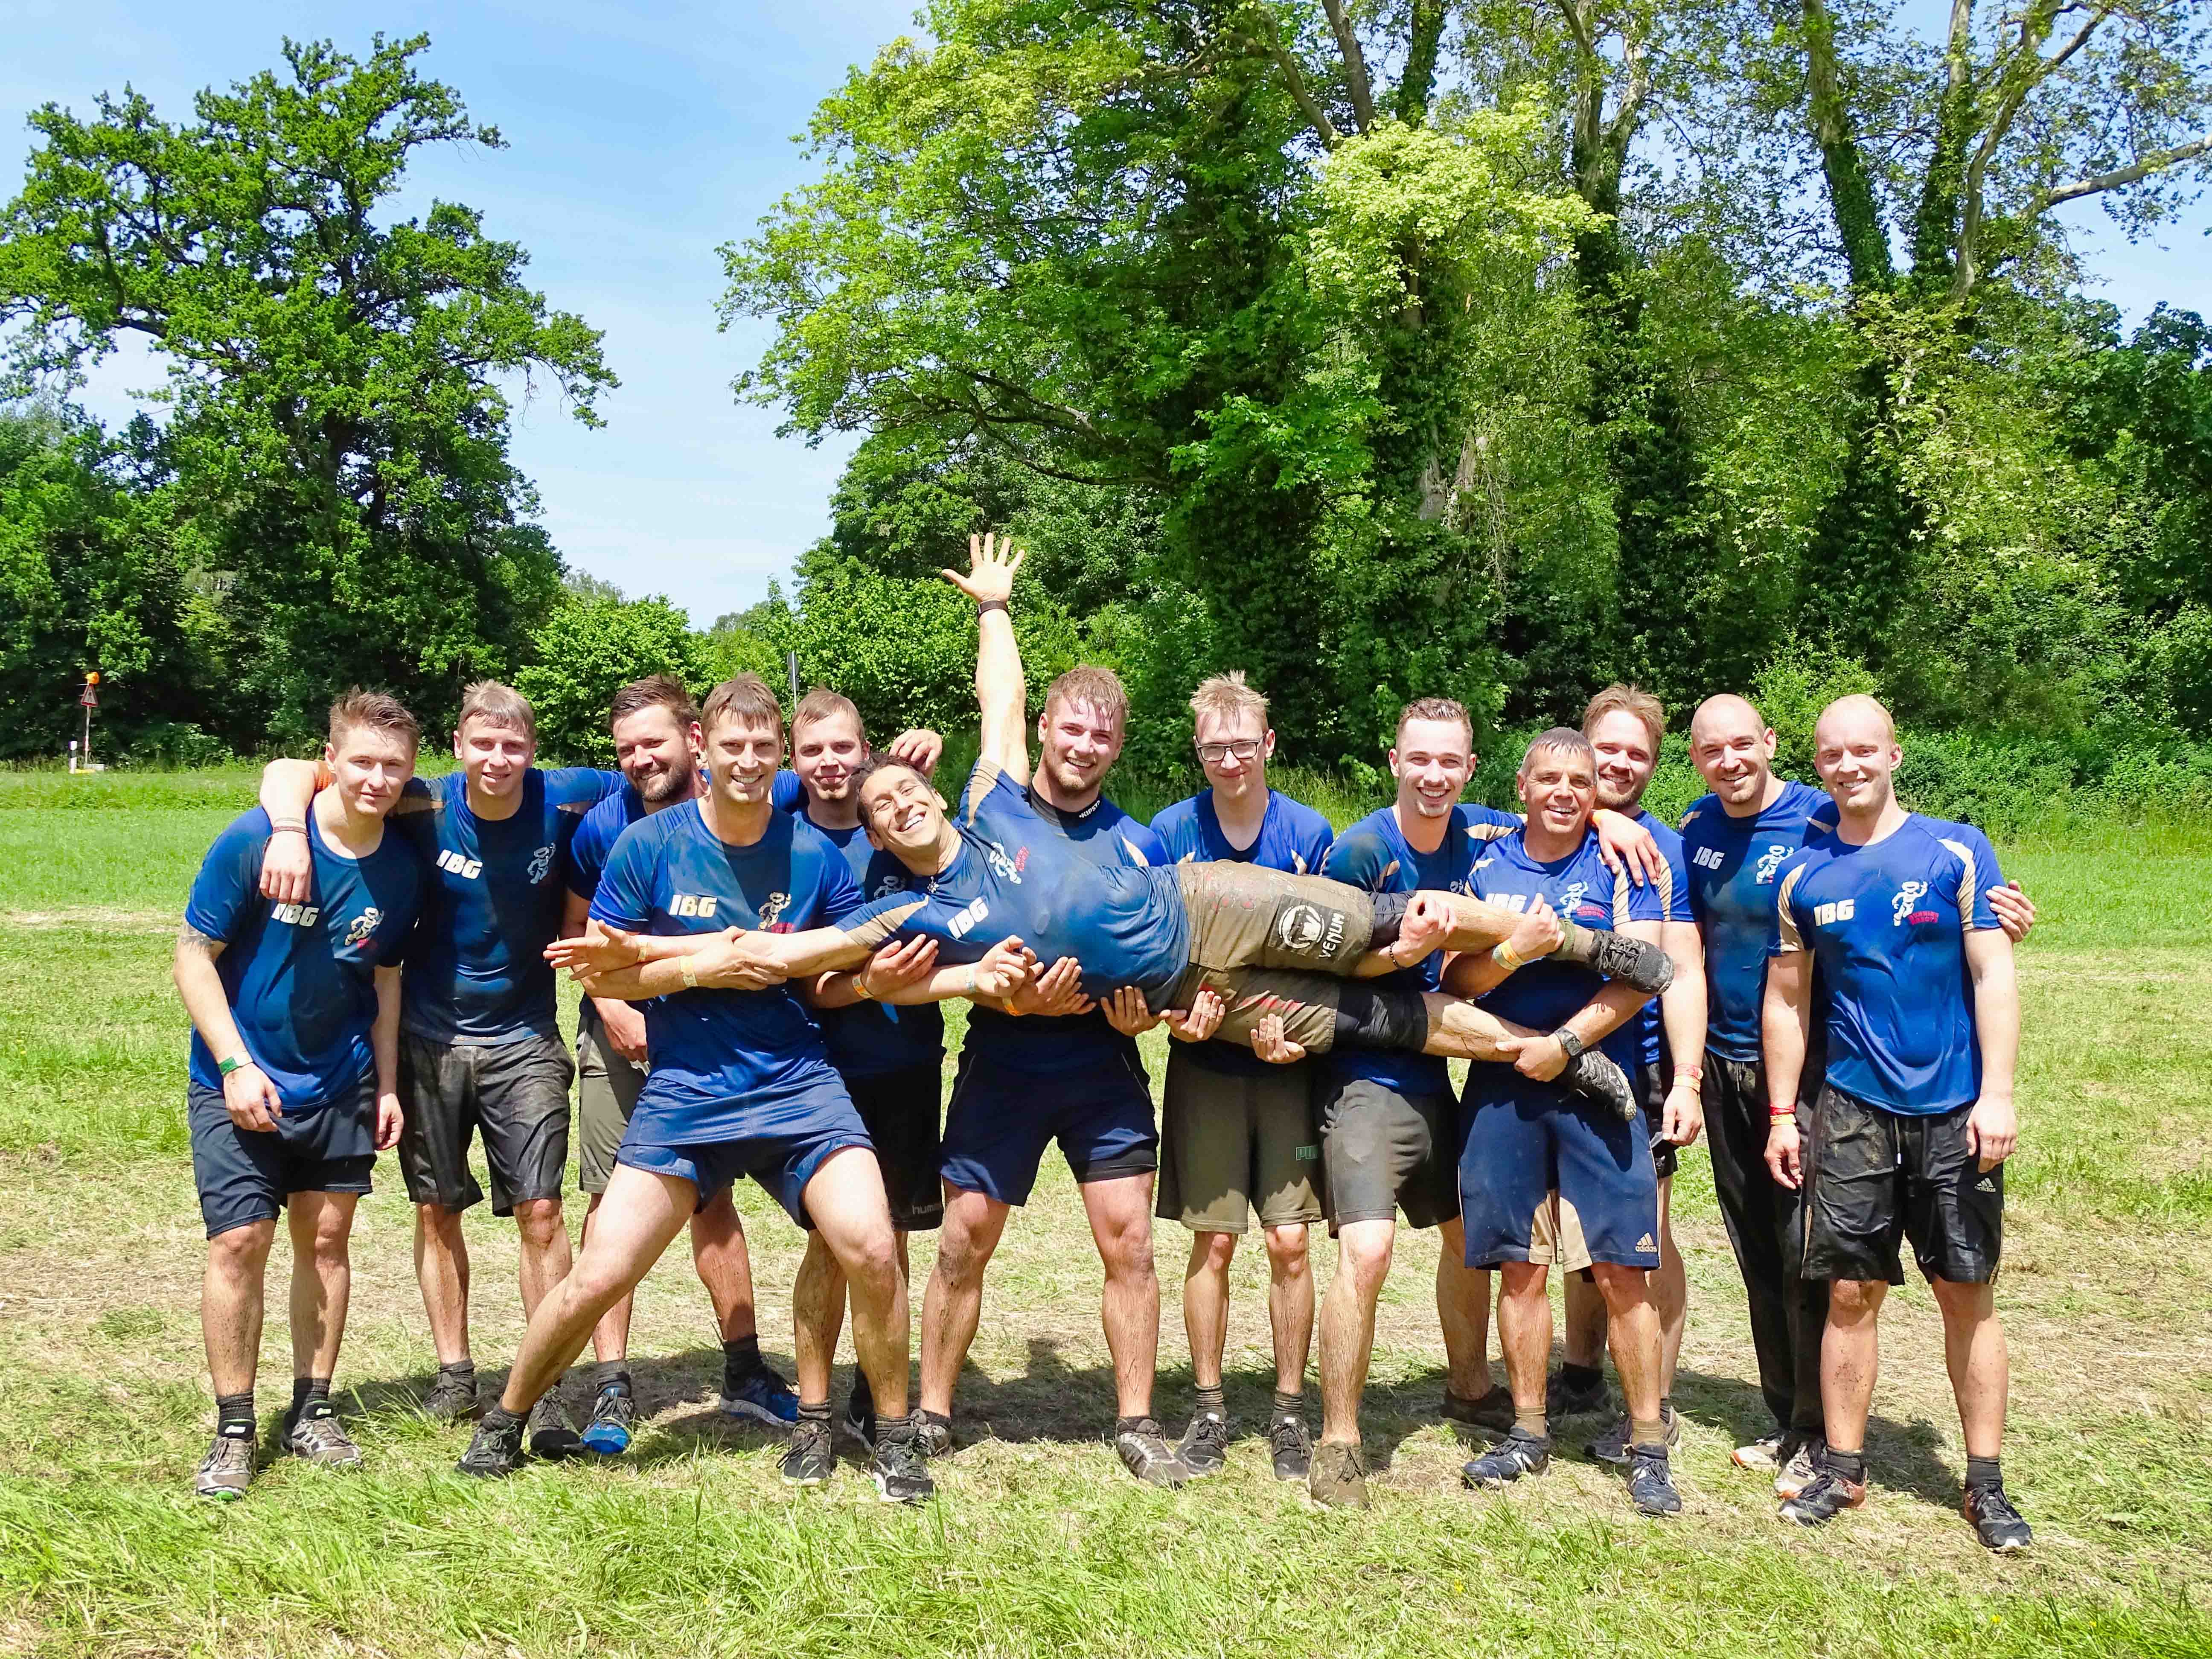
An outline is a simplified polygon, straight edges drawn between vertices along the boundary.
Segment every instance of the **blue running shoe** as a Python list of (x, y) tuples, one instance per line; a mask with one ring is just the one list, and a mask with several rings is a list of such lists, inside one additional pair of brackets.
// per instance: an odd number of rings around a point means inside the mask
[(603, 1385), (595, 1400), (591, 1417), (581, 1433), (582, 1444), (593, 1453), (607, 1457), (624, 1452), (631, 1442), (637, 1408), (630, 1389), (616, 1382)]
[(798, 1422), (799, 1401), (794, 1391), (778, 1374), (764, 1365), (738, 1380), (734, 1389), (726, 1384), (719, 1401), (719, 1410), (726, 1416), (752, 1419), (773, 1427), (787, 1429)]

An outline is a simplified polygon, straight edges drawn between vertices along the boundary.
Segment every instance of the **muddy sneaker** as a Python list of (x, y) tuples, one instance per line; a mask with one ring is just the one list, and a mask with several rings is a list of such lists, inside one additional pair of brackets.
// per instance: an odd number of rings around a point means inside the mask
[(1583, 1383), (1570, 1379), (1564, 1369), (1551, 1374), (1547, 1382), (1546, 1410), (1547, 1417), (1553, 1419), (1593, 1414), (1607, 1410), (1610, 1397), (1601, 1372)]
[(558, 1460), (575, 1455), (582, 1450), (584, 1443), (555, 1393), (548, 1392), (528, 1413), (526, 1429), (529, 1449), (532, 1455), (542, 1459)]
[(1135, 1420), (1126, 1429), (1117, 1428), (1114, 1443), (1119, 1458), (1129, 1473), (1142, 1481), (1171, 1490), (1182, 1488), (1191, 1474), (1165, 1441), (1163, 1430), (1156, 1420), (1146, 1418)]
[(877, 1421), (871, 1389), (864, 1375), (856, 1375), (839, 1426), (847, 1436), (865, 1448), (873, 1448), (876, 1440)]
[(459, 1473), (477, 1478), (502, 1478), (519, 1472), (524, 1462), (523, 1442), (526, 1419), (509, 1416), (502, 1412), (495, 1418), (489, 1413), (477, 1425), (470, 1444), (455, 1466)]
[(194, 1475), (193, 1489), (197, 1496), (229, 1502), (243, 1497), (255, 1471), (255, 1440), (251, 1431), (239, 1434), (216, 1434)]
[(1594, 1099), (1623, 1121), (1637, 1120), (1643, 1115), (1643, 1107), (1621, 1068), (1601, 1050), (1592, 1048), (1575, 1056), (1560, 1073), (1559, 1079), (1575, 1092)]
[[(1631, 1461), (1630, 1437), (1632, 1430), (1629, 1419), (1624, 1413), (1605, 1433), (1586, 1446), (1587, 1454), (1595, 1461), (1617, 1468), (1626, 1468)], [(1665, 1446), (1670, 1449), (1679, 1445), (1681, 1432), (1680, 1420), (1670, 1404), (1662, 1407)]]
[(780, 1473), (785, 1484), (806, 1487), (821, 1485), (830, 1480), (836, 1466), (832, 1432), (827, 1419), (802, 1418), (793, 1427), (788, 1449), (780, 1462)]
[(280, 1442), (283, 1451), (323, 1467), (336, 1468), (358, 1468), (362, 1460), (360, 1449), (343, 1429), (329, 1401), (320, 1399), (311, 1401), (296, 1415), (288, 1411), (280, 1430)]
[(883, 1501), (897, 1504), (921, 1504), (934, 1495), (933, 1481), (911, 1435), (884, 1438), (876, 1444), (867, 1469)]
[(595, 1399), (592, 1412), (580, 1437), (583, 1447), (598, 1455), (610, 1456), (625, 1452), (632, 1439), (638, 1410), (630, 1388), (618, 1382), (603, 1384)]
[(1863, 1481), (1848, 1481), (1824, 1465), (1819, 1468), (1814, 1480), (1798, 1495), (1783, 1501), (1778, 1510), (1778, 1517), (1807, 1527), (1824, 1524), (1845, 1510), (1858, 1507), (1865, 1502), (1867, 1488)]
[(1639, 1512), (1652, 1517), (1680, 1513), (1682, 1502), (1673, 1483), (1667, 1449), (1664, 1445), (1637, 1445), (1631, 1449), (1627, 1485), (1631, 1499)]
[(1309, 1498), (1323, 1507), (1368, 1508), (1369, 1503), (1365, 1483), (1366, 1472), (1362, 1448), (1356, 1444), (1323, 1441), (1314, 1447), (1308, 1486)]
[(1467, 1431), (1475, 1431), (1486, 1437), (1499, 1436), (1510, 1431), (1515, 1423), (1515, 1411), (1510, 1389), (1503, 1384), (1494, 1385), (1478, 1399), (1468, 1400), (1446, 1389), (1440, 1416), (1465, 1438)]
[(459, 1376), (441, 1370), (421, 1402), (421, 1410), (435, 1422), (450, 1423), (476, 1418), (481, 1410), (474, 1376)]
[(1224, 1416), (1210, 1411), (1194, 1414), (1176, 1447), (1175, 1455), (1193, 1478), (1203, 1478), (1219, 1473), (1225, 1465), (1231, 1428)]
[(1304, 1481), (1309, 1480), (1314, 1448), (1310, 1431), (1303, 1417), (1287, 1413), (1275, 1418), (1268, 1430), (1273, 1477), (1279, 1481)]
[(1747, 1470), (1780, 1469), (1788, 1461), (1793, 1436), (1779, 1429), (1733, 1449), (1730, 1460), (1736, 1467)]
[(1672, 983), (1674, 969), (1671, 959), (1659, 945), (1633, 939), (1618, 933), (1571, 924), (1556, 954), (1564, 959), (1582, 963), (1606, 977), (1626, 981), (1636, 988), (1654, 995), (1663, 993)]
[(1777, 1497), (1784, 1498), (1796, 1498), (1809, 1486), (1819, 1471), (1820, 1454), (1825, 1443), (1817, 1436), (1799, 1435), (1784, 1443), (1783, 1459), (1778, 1466), (1773, 1484)]
[(790, 1385), (778, 1374), (764, 1365), (740, 1378), (735, 1389), (726, 1388), (719, 1399), (719, 1410), (726, 1416), (750, 1419), (775, 1428), (788, 1428), (799, 1421), (799, 1399)]
[(1970, 1486), (1964, 1489), (1960, 1512), (1973, 1525), (1981, 1545), (1994, 1553), (2008, 1553), (2026, 1551), (2033, 1543), (2032, 1528), (2012, 1504), (2001, 1485), (1980, 1487)]
[(1552, 1449), (1551, 1437), (1532, 1436), (1516, 1426), (1498, 1448), (1463, 1465), (1462, 1483), (1472, 1488), (1494, 1488), (1511, 1483), (1527, 1476), (1540, 1474), (1548, 1468)]
[(915, 1449), (922, 1457), (932, 1460), (949, 1455), (955, 1449), (951, 1418), (917, 1407), (913, 1413)]

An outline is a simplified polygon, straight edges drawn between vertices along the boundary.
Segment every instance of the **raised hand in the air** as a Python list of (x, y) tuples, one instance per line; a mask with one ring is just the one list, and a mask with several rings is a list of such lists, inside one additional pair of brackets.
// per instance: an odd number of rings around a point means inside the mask
[(1027, 556), (1026, 550), (1016, 549), (1010, 536), (988, 533), (970, 536), (970, 569), (965, 575), (948, 568), (940, 569), (941, 575), (980, 605), (1006, 604), (1010, 599), (1014, 578)]

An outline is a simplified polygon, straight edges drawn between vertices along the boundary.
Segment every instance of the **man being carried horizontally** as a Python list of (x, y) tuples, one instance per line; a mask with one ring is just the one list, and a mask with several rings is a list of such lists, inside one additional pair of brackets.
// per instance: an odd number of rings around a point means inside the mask
[[(1610, 1342), (1630, 1419), (1627, 1486), (1633, 1504), (1647, 1516), (1678, 1512), (1662, 1413), (1661, 1331), (1648, 1280), (1659, 1264), (1657, 1184), (1644, 1113), (1608, 1113), (1559, 1085), (1570, 1060), (1602, 1042), (1624, 1068), (1638, 1066), (1638, 1015), (1650, 994), (1627, 983), (1607, 983), (1584, 966), (1552, 957), (1525, 963), (1515, 940), (1487, 955), (1461, 957), (1445, 973), (1447, 989), (1480, 996), (1486, 1009), (1551, 1034), (1520, 1048), (1515, 1066), (1471, 1067), (1459, 1178), (1467, 1265), (1498, 1269), (1504, 1282), (1498, 1321), (1515, 1412), (1515, 1425), (1501, 1445), (1465, 1465), (1469, 1486), (1496, 1487), (1544, 1471), (1550, 1460), (1546, 1375), (1553, 1334), (1547, 1271), (1589, 1269), (1607, 1307)], [(1665, 901), (1658, 884), (1641, 885), (1607, 869), (1589, 821), (1596, 801), (1596, 760), (1589, 739), (1562, 726), (1532, 741), (1516, 775), (1527, 824), (1492, 845), (1474, 866), (1471, 890), (1510, 914), (1539, 920), (1550, 910), (1561, 926), (1604, 929), (1658, 950)]]
[[(2007, 1346), (1992, 1295), (2002, 1248), (2002, 1165), (2018, 1142), (2014, 1086), (2021, 1016), (2012, 945), (1988, 896), (1999, 869), (1990, 844), (1977, 829), (1907, 811), (1895, 799), (1893, 774), (1902, 756), (1888, 712), (1871, 697), (1854, 695), (1828, 705), (1815, 727), (1815, 766), (1838, 810), (1835, 830), (1812, 839), (1784, 866), (1777, 889), (1778, 939), (1767, 975), (1763, 1030), (1771, 1125), (1765, 1159), (1776, 1182), (1806, 1194), (1804, 1275), (1830, 1285), (1820, 1370), (1826, 1438), (1811, 1483), (1780, 1504), (1781, 1517), (1810, 1527), (1866, 1499), (1865, 1432), (1879, 1362), (1877, 1318), (1889, 1285), (1903, 1283), (1899, 1244), (1908, 1237), (1942, 1315), (1947, 1363), (1962, 1425), (1966, 1462), (1961, 1509), (1986, 1548), (2008, 1553), (2029, 1547), (2032, 1530), (2005, 1494), (1999, 1468), (2009, 1379)], [(1812, 963), (1817, 962), (1826, 996), (1826, 1071), (1807, 1127), (1799, 1125), (1799, 1082), (1813, 1018)]]

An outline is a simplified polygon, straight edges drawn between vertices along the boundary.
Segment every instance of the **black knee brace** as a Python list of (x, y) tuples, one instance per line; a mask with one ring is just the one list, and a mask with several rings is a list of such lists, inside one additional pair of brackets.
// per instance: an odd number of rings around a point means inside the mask
[(1423, 1052), (1429, 1033), (1429, 1021), (1423, 992), (1376, 988), (1362, 981), (1344, 985), (1336, 1012), (1333, 1047), (1350, 1046)]
[(1397, 940), (1413, 895), (1402, 892), (1377, 893), (1372, 896), (1372, 928), (1366, 949), (1370, 951), (1386, 949)]

